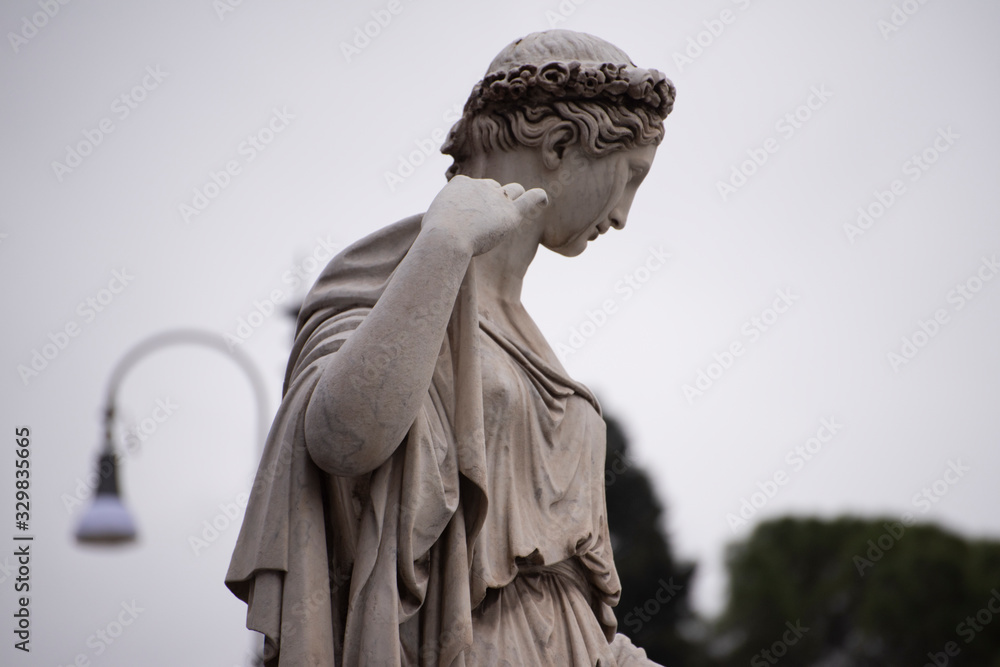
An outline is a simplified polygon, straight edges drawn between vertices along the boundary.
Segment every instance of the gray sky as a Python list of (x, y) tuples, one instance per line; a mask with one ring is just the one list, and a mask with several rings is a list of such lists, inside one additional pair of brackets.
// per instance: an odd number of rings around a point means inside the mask
[[(242, 346), (267, 378), (271, 412), (275, 410), (292, 326), (282, 315), (250, 316), (276, 293), (285, 301), (299, 296), (329, 250), (428, 206), (450, 161), (433, 151), (494, 54), (515, 37), (553, 26), (592, 32), (624, 48), (638, 65), (664, 70), (679, 89), (664, 141), (623, 233), (607, 234), (574, 260), (541, 251), (527, 279), (525, 303), (573, 376), (589, 385), (627, 429), (636, 461), (654, 476), (677, 552), (699, 564), (694, 600), (699, 610), (713, 614), (724, 601), (723, 548), (760, 519), (783, 514), (854, 514), (937, 521), (967, 536), (1000, 537), (997, 485), (1000, 309), (997, 127), (1000, 8), (987, 0), (931, 3), (839, 2), (748, 1), (527, 3), (365, 2), (334, 8), (329, 3), (246, 0), (224, 12), (219, 2), (47, 4), (17, 0), (0, 7), (2, 102), (0, 109), (0, 277), (5, 283), (1, 414), (8, 447), (0, 487), (11, 520), (0, 539), (13, 545), (14, 427), (32, 430), (32, 654), (12, 649), (13, 578), (0, 568), (4, 664), (69, 665), (81, 655), (93, 665), (246, 664), (245, 605), (222, 586), (239, 519), (201, 547), (190, 543), (248, 488), (256, 463), (253, 393), (238, 367), (222, 355), (194, 347), (166, 349), (138, 365), (125, 381), (119, 405), (126, 427), (172, 410), (123, 465), (124, 494), (142, 530), (139, 544), (113, 553), (78, 548), (69, 538), (82, 506), (69, 502), (94, 465), (105, 382), (112, 367), (131, 345), (166, 328), (195, 327), (236, 335), (241, 317), (258, 324)], [(37, 375), (18, 372), (68, 327), (76, 332)], [(761, 487), (774, 492), (743, 527), (726, 520)], [(344, 50), (374, 16), (386, 23), (369, 42)], [(133, 622), (110, 644), (96, 638), (122, 615)]]

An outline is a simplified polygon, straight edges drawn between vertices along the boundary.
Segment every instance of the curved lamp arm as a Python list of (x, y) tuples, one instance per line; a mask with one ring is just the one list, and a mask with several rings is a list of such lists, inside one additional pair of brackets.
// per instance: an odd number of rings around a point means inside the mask
[(258, 452), (262, 453), (269, 425), (266, 410), (266, 390), (264, 380), (250, 358), (239, 348), (230, 348), (224, 337), (212, 332), (194, 329), (178, 329), (163, 332), (152, 336), (135, 345), (120, 360), (114, 368), (109, 379), (106, 392), (104, 420), (105, 440), (105, 451), (110, 454), (113, 450), (112, 433), (117, 393), (126, 373), (130, 370), (141, 360), (154, 351), (174, 344), (195, 344), (209, 347), (226, 354), (244, 370), (251, 382), (258, 411), (258, 423), (257, 436)]
[(176, 344), (194, 344), (206, 346), (225, 353), (243, 369), (251, 381), (258, 411), (258, 451), (262, 454), (268, 428), (265, 383), (256, 367), (245, 353), (236, 348), (230, 349), (223, 336), (211, 332), (193, 329), (177, 329), (154, 335), (142, 341), (129, 350), (113, 369), (107, 387), (104, 417), (104, 448), (99, 460), (99, 485), (95, 492), (94, 504), (83, 515), (76, 531), (77, 541), (84, 543), (119, 543), (134, 540), (136, 533), (134, 521), (119, 499), (117, 476), (117, 458), (115, 453), (113, 432), (117, 393), (126, 373), (147, 355), (161, 348)]

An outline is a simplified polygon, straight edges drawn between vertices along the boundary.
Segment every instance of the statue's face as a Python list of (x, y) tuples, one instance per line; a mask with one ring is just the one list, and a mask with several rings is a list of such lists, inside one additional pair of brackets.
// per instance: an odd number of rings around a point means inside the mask
[(563, 185), (558, 194), (550, 193), (550, 205), (545, 209), (545, 223), (541, 241), (544, 246), (564, 256), (576, 256), (583, 252), (588, 242), (596, 239), (610, 228), (624, 228), (635, 193), (651, 166), (657, 146), (649, 145), (617, 151), (609, 155), (597, 158), (590, 157), (575, 147), (566, 150), (557, 178)]

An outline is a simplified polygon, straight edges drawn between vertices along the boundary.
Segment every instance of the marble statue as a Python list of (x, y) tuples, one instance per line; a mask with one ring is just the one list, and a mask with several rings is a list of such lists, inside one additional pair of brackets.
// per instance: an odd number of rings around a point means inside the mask
[(638, 67), (616, 46), (586, 34), (556, 29), (520, 38), (501, 51), (474, 90), (441, 151), (455, 158), (447, 182), (424, 214), (402, 220), (356, 242), (329, 263), (304, 301), (285, 380), (284, 397), (269, 436), (225, 583), (248, 607), (247, 626), (264, 634), (266, 665), (577, 666), (627, 667), (653, 664), (617, 630), (612, 608), (621, 594), (608, 533), (604, 489), (605, 427), (599, 404), (587, 387), (570, 378), (520, 302), (522, 279), (539, 246), (573, 257), (610, 229), (623, 229), (636, 190), (651, 166), (676, 90), (661, 72)]

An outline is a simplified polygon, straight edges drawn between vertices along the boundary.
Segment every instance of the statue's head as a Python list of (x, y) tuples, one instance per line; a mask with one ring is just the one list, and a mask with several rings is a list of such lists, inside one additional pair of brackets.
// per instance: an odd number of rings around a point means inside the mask
[(663, 121), (672, 109), (676, 91), (672, 84), (660, 71), (636, 67), (625, 53), (610, 43), (588, 34), (565, 30), (552, 30), (531, 34), (510, 44), (496, 56), (483, 80), (475, 85), (464, 109), (463, 117), (455, 124), (441, 150), (455, 159), (446, 176), (468, 173), (468, 165), (477, 157), (521, 147), (541, 147), (558, 154), (574, 145), (590, 157), (601, 157), (620, 150), (659, 144), (663, 136)]

